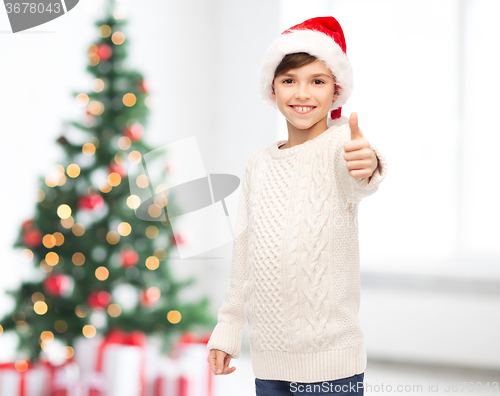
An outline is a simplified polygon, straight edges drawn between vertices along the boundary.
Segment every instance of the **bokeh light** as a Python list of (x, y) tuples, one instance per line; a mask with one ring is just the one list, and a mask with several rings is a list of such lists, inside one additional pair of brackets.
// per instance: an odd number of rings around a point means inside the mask
[(122, 150), (126, 150), (130, 148), (131, 146), (131, 139), (125, 136), (123, 136), (119, 138), (117, 143), (119, 148)]
[(130, 224), (126, 222), (123, 222), (119, 224), (117, 228), (119, 234), (123, 236), (127, 236), (131, 233), (131, 229), (132, 229)]
[(127, 199), (127, 206), (132, 209), (136, 209), (140, 207), (141, 201), (140, 197), (136, 195), (130, 195)]
[(167, 313), (167, 320), (171, 323), (175, 324), (179, 323), (181, 319), (181, 315), (179, 311), (175, 310), (172, 310)]
[(81, 93), (76, 96), (76, 102), (78, 106), (84, 107), (88, 104), (89, 100), (89, 99), (88, 95), (84, 93)]
[(159, 266), (159, 262), (158, 258), (154, 256), (151, 256), (146, 259), (146, 267), (150, 270), (156, 270)]
[(113, 33), (111, 38), (112, 42), (116, 45), (122, 45), (125, 40), (125, 36), (122, 32), (116, 31), (118, 32)]
[(125, 106), (130, 107), (134, 105), (135, 105), (136, 101), (137, 100), (135, 95), (131, 93), (128, 93), (124, 95), (122, 100)]
[(77, 252), (72, 255), (72, 262), (77, 266), (82, 266), (85, 262), (85, 258), (84, 254), (80, 252)]
[(98, 101), (94, 100), (90, 102), (88, 106), (88, 112), (93, 115), (95, 116), (100, 115), (104, 112), (105, 108), (104, 104)]
[(137, 164), (141, 162), (142, 158), (142, 154), (138, 151), (134, 151), (136, 150), (129, 152), (128, 158), (129, 162), (133, 164)]
[(48, 252), (45, 257), (45, 261), (48, 265), (53, 266), (57, 265), (59, 262), (59, 256), (57, 253), (53, 252)]
[(19, 372), (25, 372), (28, 368), (28, 363), (24, 360), (17, 360), (14, 365), (16, 370)]
[(145, 175), (139, 175), (136, 179), (136, 185), (140, 188), (147, 188), (149, 185), (149, 178)]
[(85, 325), (82, 330), (83, 335), (87, 338), (91, 338), (95, 336), (96, 334), (96, 329), (94, 326), (90, 325)]
[(68, 326), (66, 321), (62, 320), (58, 320), (54, 323), (54, 327), (56, 331), (60, 333), (64, 333), (67, 330)]
[(153, 204), (148, 207), (148, 213), (150, 217), (156, 218), (162, 215), (163, 212), (162, 207), (159, 206), (155, 204)]
[(121, 182), (121, 177), (118, 173), (114, 172), (113, 172), (109, 174), (108, 179), (109, 184), (114, 187), (118, 186)]
[(80, 223), (75, 223), (72, 228), (72, 232), (77, 236), (82, 236), (85, 232), (85, 227), (84, 225)]
[(36, 303), (38, 301), (44, 301), (45, 299), (44, 295), (43, 294), (39, 292), (34, 292), (31, 299), (33, 303)]
[(120, 240), (120, 235), (115, 231), (110, 231), (106, 234), (106, 238), (107, 242), (113, 245), (117, 244)]
[(69, 165), (68, 166), (66, 170), (66, 171), (69, 177), (74, 178), (78, 177), (80, 174), (80, 168), (77, 164), (73, 163)]
[(95, 275), (98, 280), (102, 281), (106, 280), (109, 276), (109, 271), (106, 267), (100, 266), (95, 271)]
[(157, 237), (159, 235), (159, 231), (157, 227), (152, 225), (153, 226), (148, 226), (145, 233), (146, 235), (149, 239), (153, 239)]
[(104, 85), (105, 85), (103, 80), (99, 78), (97, 78), (93, 80), (91, 84), (91, 87), (94, 92), (100, 92), (104, 89)]
[(87, 316), (88, 312), (88, 308), (84, 306), (80, 305), (77, 305), (75, 308), (75, 313), (78, 317), (83, 318)]
[(70, 207), (66, 204), (62, 204), (57, 208), (57, 212), (58, 216), (62, 219), (65, 219), (71, 216), (72, 211)]
[(111, 317), (118, 317), (121, 313), (121, 307), (117, 304), (110, 304), (107, 309), (108, 313)]
[(34, 307), (33, 308), (36, 314), (37, 313), (38, 315), (42, 315), (46, 313), (48, 309), (48, 308), (47, 304), (43, 301), (38, 301), (34, 303)]
[(105, 38), (110, 36), (112, 30), (110, 26), (105, 24), (104, 24), (100, 26), (98, 30), (99, 34), (102, 38)]
[(83, 145), (82, 150), (83, 154), (87, 156), (91, 156), (95, 154), (96, 147), (95, 146), (93, 143), (87, 143)]

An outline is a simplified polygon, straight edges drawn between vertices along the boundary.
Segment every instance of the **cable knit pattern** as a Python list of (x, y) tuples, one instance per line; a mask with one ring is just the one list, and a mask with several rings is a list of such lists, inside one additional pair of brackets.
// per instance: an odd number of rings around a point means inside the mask
[(357, 215), (359, 202), (376, 191), (387, 172), (387, 162), (380, 150), (370, 143), (378, 158), (379, 166), (370, 178), (354, 179), (349, 175), (344, 158), (344, 143), (351, 138), (347, 118), (343, 116), (330, 122), (327, 130), (313, 139), (287, 149), (277, 148), (287, 141), (279, 141), (252, 154), (245, 170), (238, 209), (229, 287), (218, 315), (218, 322), (207, 345), (207, 349), (221, 349), (235, 358), (240, 358), (242, 328), (248, 322), (253, 371), (256, 378), (303, 382), (329, 381), (365, 372), (367, 359), (363, 336), (358, 317), (360, 298), (358, 227)]

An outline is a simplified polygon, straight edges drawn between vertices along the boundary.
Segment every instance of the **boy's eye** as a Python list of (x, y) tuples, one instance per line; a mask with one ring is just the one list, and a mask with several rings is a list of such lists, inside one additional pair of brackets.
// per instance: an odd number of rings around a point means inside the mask
[[(324, 81), (316, 79), (317, 80), (313, 80), (315, 84), (315, 85), (319, 85), (315, 83), (324, 84)], [(291, 79), (286, 79), (281, 82), (285, 83), (292, 82), (294, 81)]]

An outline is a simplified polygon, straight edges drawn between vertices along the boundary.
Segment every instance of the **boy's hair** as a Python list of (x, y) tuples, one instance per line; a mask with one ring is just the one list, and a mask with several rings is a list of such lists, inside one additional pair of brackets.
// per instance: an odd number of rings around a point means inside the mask
[[(295, 53), (290, 53), (285, 55), (275, 70), (273, 79), (272, 88), (274, 93), (274, 81), (277, 76), (285, 73), (292, 69), (299, 68), (309, 64), (319, 59), (318, 58), (306, 52), (299, 52)], [(335, 94), (338, 94), (337, 84), (335, 84)], [(332, 74), (335, 82), (337, 78)]]

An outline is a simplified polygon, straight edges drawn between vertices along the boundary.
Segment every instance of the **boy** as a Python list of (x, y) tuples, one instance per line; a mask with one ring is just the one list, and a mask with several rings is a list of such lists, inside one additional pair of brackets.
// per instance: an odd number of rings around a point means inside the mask
[(332, 17), (319, 17), (310, 19), (283, 32), (270, 47), (261, 66), (260, 89), (263, 100), (278, 109), (285, 116), (288, 130), (288, 140), (277, 142), (252, 154), (245, 169), (238, 212), (229, 287), (218, 315), (218, 322), (207, 345), (209, 352), (208, 360), (214, 374), (231, 374), (236, 368), (229, 366), (231, 358), (240, 358), (242, 327), (248, 322), (251, 353), (257, 395), (291, 395), (321, 389), (326, 394), (363, 394), (362, 386), (367, 360), (363, 336), (358, 319), (360, 296), (358, 232), (357, 211), (360, 200), (374, 193), (387, 174), (387, 163), (383, 154), (364, 139), (358, 126), (356, 112), (348, 119), (341, 115), (341, 106), (345, 104), (352, 91), (352, 69), (345, 53), (345, 39), (339, 23)]

